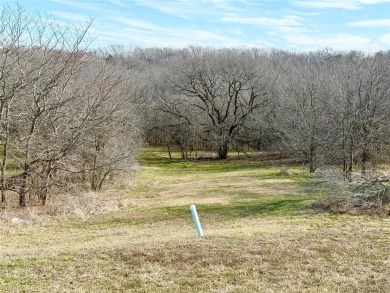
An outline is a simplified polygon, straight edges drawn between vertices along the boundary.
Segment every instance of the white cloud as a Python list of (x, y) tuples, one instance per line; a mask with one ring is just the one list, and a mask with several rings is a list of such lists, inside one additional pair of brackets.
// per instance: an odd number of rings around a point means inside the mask
[(76, 8), (84, 9), (89, 10), (94, 10), (96, 6), (94, 3), (88, 2), (79, 1), (69, 0), (50, 0), (48, 1), (62, 4)]
[(351, 22), (347, 24), (351, 26), (368, 27), (386, 27), (390, 28), (390, 19), (378, 19), (376, 20), (371, 20), (361, 21)]
[(110, 12), (111, 11), (107, 11), (107, 9), (102, 8), (102, 6), (97, 4), (96, 2), (83, 0), (84, 1), (66, 0), (49, 0), (49, 2), (53, 2), (62, 4), (67, 6), (73, 10), (74, 11), (79, 11), (84, 10), (88, 13), (101, 13), (106, 14)]
[(356, 10), (361, 8), (365, 5), (370, 5), (384, 3), (390, 3), (390, 0), (313, 0), (311, 1), (292, 1), (292, 4), (302, 7), (311, 8), (323, 9), (336, 8), (350, 10)]
[(134, 0), (134, 3), (139, 6), (142, 6), (150, 8), (166, 14), (172, 15), (184, 18), (189, 18), (195, 15), (221, 15), (225, 13), (232, 12), (242, 11), (242, 6), (243, 0), (176, 0), (165, 1), (155, 0)]
[(117, 0), (108, 0), (108, 2), (110, 2), (116, 5), (122, 5), (121, 1)]
[(152, 23), (135, 19), (128, 18), (122, 17), (110, 17), (108, 18), (115, 22), (119, 22), (123, 27), (123, 25), (140, 29), (154, 31), (158, 32), (159, 31), (164, 30), (162, 26), (159, 26)]
[[(233, 10), (237, 9), (235, 7), (231, 5), (232, 4), (230, 3), (235, 1), (227, 0), (202, 0), (198, 2), (204, 2), (206, 4), (211, 4), (219, 8), (226, 10)], [(197, 2), (196, 0), (195, 2)]]
[[(338, 30), (335, 35), (325, 31), (328, 24), (316, 22), (316, 16), (329, 12), (324, 8), (337, 8), (351, 10), (359, 9), (365, 5), (381, 3), (390, 3), (390, 0), (293, 0), (285, 1), (301, 7), (309, 7), (318, 9), (295, 9), (300, 10), (300, 14), (293, 10), (291, 6), (286, 4), (286, 8), (273, 10), (272, 0), (168, 0), (133, 0), (131, 4), (122, 0), (108, 0), (104, 3), (85, 0), (50, 0), (73, 8), (73, 13), (57, 11), (52, 13), (61, 18), (79, 22), (87, 19), (81, 15), (84, 9), (85, 15), (90, 12), (95, 20), (90, 32), (98, 37), (93, 46), (103, 46), (114, 43), (129, 44), (151, 47), (183, 47), (194, 44), (217, 47), (273, 47), (302, 50), (315, 50), (326, 47), (331, 47), (337, 50), (366, 50), (373, 47), (382, 49), (390, 46), (390, 34), (384, 35), (383, 28), (389, 27), (389, 19), (380, 19), (364, 20), (360, 17), (352, 20), (347, 24), (342, 20), (331, 19), (335, 26), (337, 21), (344, 22), (337, 26)], [(353, 27), (375, 28), (375, 33), (360, 35), (347, 32)], [(133, 14), (138, 9), (152, 9), (156, 19), (148, 19)], [(378, 36), (378, 27), (382, 27), (382, 35)], [(135, 10), (130, 9), (131, 5), (138, 5)], [(129, 9), (122, 9), (121, 5), (126, 5)], [(177, 17), (186, 18), (178, 21)]]
[(293, 17), (275, 18), (253, 17), (254, 18), (248, 17), (241, 17), (231, 16), (229, 17), (227, 16), (222, 18), (222, 21), (225, 22), (256, 25), (261, 26), (295, 26), (300, 25), (298, 17)]
[(90, 19), (88, 16), (84, 15), (77, 14), (73, 13), (58, 11), (52, 11), (51, 14), (62, 19), (74, 22), (82, 22), (89, 21)]
[(388, 3), (390, 3), (390, 0), (359, 0), (358, 2), (365, 4), (370, 4), (368, 5), (373, 4)]
[(292, 28), (281, 28), (282, 36), (287, 42), (291, 47), (299, 49), (311, 50), (315, 50), (327, 47), (337, 50), (361, 50), (368, 49), (373, 46), (373, 42), (370, 38), (363, 36), (345, 33), (340, 33), (331, 35), (312, 32), (305, 30), (296, 29)]
[(390, 46), (390, 33), (384, 35), (380, 38), (380, 42), (387, 47), (387, 50)]
[(140, 6), (144, 6), (158, 11), (163, 13), (166, 14), (172, 15), (184, 18), (188, 18), (188, 14), (205, 12), (204, 11), (197, 9), (194, 8), (189, 1), (171, 1), (165, 2), (150, 0), (134, 0), (135, 4)]
[(122, 19), (123, 26), (120, 30), (116, 27), (106, 25), (99, 28), (100, 29), (93, 28), (92, 33), (97, 36), (96, 45), (103, 46), (114, 43), (129, 44), (151, 47), (185, 47), (189, 45), (198, 45), (218, 47), (274, 47), (273, 43), (255, 40), (250, 42), (238, 39), (231, 35), (212, 30), (196, 29), (188, 27), (169, 27), (157, 26), (151, 23), (134, 20), (126, 20)]
[(357, 5), (356, 1), (332, 0), (317, 1), (315, 0), (313, 1), (292, 1), (293, 4), (297, 6), (308, 8), (326, 9), (333, 8), (339, 8), (343, 9), (352, 10), (358, 9), (358, 5)]

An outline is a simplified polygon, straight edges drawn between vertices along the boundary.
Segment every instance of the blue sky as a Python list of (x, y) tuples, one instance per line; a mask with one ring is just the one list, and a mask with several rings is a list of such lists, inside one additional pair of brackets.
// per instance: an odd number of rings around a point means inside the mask
[[(137, 46), (148, 47), (173, 47), (178, 48), (190, 45), (199, 45), (217, 47), (247, 47), (276, 48), (295, 51), (317, 50), (329, 47), (335, 50), (359, 50), (370, 54), (379, 50), (390, 50), (390, 0), (269, 0), (109, 0), (92, 1), (85, 0), (18, 0), (25, 9), (54, 15), (58, 20), (75, 23), (84, 23), (89, 17), (94, 20), (90, 31), (96, 38), (92, 46), (96, 48), (114, 44), (121, 44), (127, 47)], [(0, 0), (0, 3), (13, 2)]]

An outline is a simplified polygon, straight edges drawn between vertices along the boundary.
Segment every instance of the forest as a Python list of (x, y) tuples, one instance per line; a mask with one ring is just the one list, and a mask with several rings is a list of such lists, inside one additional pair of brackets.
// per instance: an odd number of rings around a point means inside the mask
[(367, 54), (360, 52), (337, 52), (328, 48), (314, 52), (291, 52), (275, 49), (243, 48), (212, 48), (193, 46), (182, 48), (140, 48), (114, 44), (105, 48), (93, 49), (88, 32), (91, 22), (84, 26), (58, 24), (55, 19), (26, 11), (18, 5), (4, 5), (0, 17), (0, 183), (2, 207), (6, 207), (10, 200), (17, 197), (18, 207), (25, 207), (33, 203), (45, 204), (50, 194), (71, 193), (80, 190), (101, 190), (116, 176), (133, 170), (138, 165), (139, 151), (144, 145), (164, 146), (171, 157), (171, 149), (180, 149), (182, 159), (227, 159), (232, 152), (245, 154), (250, 150), (269, 153), (281, 158), (290, 158), (305, 165), (311, 174), (323, 166), (335, 166), (346, 181), (351, 181), (356, 173), (364, 177), (379, 165), (389, 163), (390, 153), (390, 51)]

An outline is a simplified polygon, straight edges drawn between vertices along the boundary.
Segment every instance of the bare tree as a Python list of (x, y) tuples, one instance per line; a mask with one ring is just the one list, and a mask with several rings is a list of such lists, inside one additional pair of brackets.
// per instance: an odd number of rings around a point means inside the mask
[(139, 120), (140, 118), (134, 105), (134, 99), (131, 78), (125, 68), (110, 64), (105, 62), (94, 62), (85, 72), (85, 78), (88, 102), (88, 117), (86, 121), (84, 132), (76, 152), (79, 164), (75, 164), (77, 172), (82, 172), (88, 178), (91, 190), (100, 190), (107, 176), (120, 172), (129, 170), (134, 166), (137, 155), (137, 151), (140, 141), (139, 134)]
[(8, 5), (1, 6), (0, 25), (0, 89), (0, 109), (1, 137), (2, 153), (0, 182), (1, 190), (1, 199), (4, 204), (6, 201), (5, 189), (7, 189), (6, 174), (9, 158), (9, 152), (11, 115), (10, 111), (12, 106), (20, 91), (28, 86), (27, 78), (36, 68), (29, 68), (22, 60), (32, 59), (32, 51), (26, 50), (21, 50), (21, 46), (31, 46), (32, 43), (30, 38), (23, 39), (23, 36), (32, 24), (33, 20), (19, 5), (12, 7)]
[[(21, 57), (19, 66), (23, 75), (23, 66), (29, 69), (28, 75), (24, 81), (23, 90), (19, 92), (18, 98), (15, 102), (15, 116), (18, 116), (18, 129), (17, 150), (22, 155), (16, 158), (22, 171), (20, 178), (19, 193), (19, 205), (22, 207), (26, 206), (26, 193), (28, 189), (29, 177), (35, 165), (52, 162), (56, 156), (64, 156), (64, 153), (52, 154), (52, 147), (43, 142), (48, 135), (60, 135), (55, 128), (51, 130), (49, 122), (54, 120), (56, 111), (76, 97), (69, 93), (67, 86), (73, 75), (79, 70), (82, 65), (81, 59), (85, 53), (81, 46), (89, 25), (84, 28), (70, 27), (65, 28), (53, 21), (36, 15), (31, 15), (31, 22), (26, 25), (21, 36), (23, 40), (27, 37), (30, 46), (22, 46), (18, 43), (18, 51), (28, 51), (28, 59)], [(49, 174), (49, 171), (44, 171)]]
[[(85, 174), (90, 180), (90, 187), (95, 190), (100, 189), (108, 175), (118, 171), (129, 170), (134, 164), (139, 143), (138, 118), (132, 106), (134, 93), (131, 85), (134, 84), (128, 67), (110, 64), (108, 61), (88, 52), (89, 43), (86, 38), (90, 23), (83, 26), (78, 26), (59, 24), (55, 19), (24, 11), (19, 5), (2, 7), (0, 19), (0, 113), (2, 154), (1, 165), (1, 177), (2, 203), (6, 202), (6, 189), (18, 192), (19, 207), (26, 207), (28, 198), (37, 195), (44, 205), (50, 191), (57, 187), (63, 187), (67, 185), (66, 179), (75, 178), (80, 174)], [(12, 162), (14, 177), (10, 177), (9, 162)]]
[(276, 79), (276, 74), (270, 60), (265, 54), (260, 58), (250, 51), (232, 50), (228, 49), (218, 50), (191, 47), (187, 55), (182, 58), (178, 58), (171, 68), (170, 74), (161, 90), (157, 93), (160, 99), (161, 105), (160, 110), (172, 115), (189, 125), (198, 126), (193, 124), (198, 123), (204, 131), (213, 140), (218, 149), (218, 158), (223, 159), (227, 158), (229, 146), (236, 136), (239, 130), (256, 108), (264, 107), (272, 96), (272, 88)]
[(356, 52), (351, 52), (344, 56), (339, 56), (334, 64), (333, 97), (330, 101), (333, 105), (335, 123), (335, 129), (338, 129), (340, 143), (342, 148), (343, 168), (345, 177), (351, 179), (354, 163), (356, 160), (356, 155), (360, 155), (360, 160), (362, 164), (362, 172), (365, 173), (370, 155), (370, 148), (385, 141), (384, 134), (384, 129), (388, 128), (389, 98), (389, 78), (388, 65), (389, 60), (378, 54), (374, 56), (365, 56), (364, 54)]
[(285, 81), (280, 104), (281, 108), (281, 112), (279, 115), (279, 121), (284, 139), (284, 147), (287, 151), (303, 157), (307, 162), (311, 173), (315, 171), (317, 167), (318, 156), (321, 150), (329, 140), (329, 114), (325, 105), (328, 98), (327, 87), (327, 74), (326, 67), (321, 56), (314, 54), (311, 55), (301, 54), (286, 64), (290, 67), (287, 70), (288, 74), (283, 77)]
[[(19, 200), (20, 206), (25, 206), (25, 192), (28, 179), (28, 174), (30, 155), (31, 141), (35, 132), (39, 116), (53, 108), (53, 104), (47, 104), (49, 93), (62, 81), (66, 75), (70, 75), (75, 63), (75, 55), (80, 55), (79, 46), (84, 37), (89, 25), (81, 30), (69, 27), (62, 27), (51, 19), (24, 11), (22, 7), (17, 4), (13, 6), (5, 5), (1, 8), (0, 30), (1, 38), (1, 93), (0, 97), (3, 153), (1, 169), (1, 179), (2, 201), (5, 202), (5, 195), (6, 183), (5, 176), (11, 148), (17, 149), (16, 154), (14, 149), (13, 160), (23, 158), (24, 162), (19, 165), (24, 172), (19, 181)], [(29, 134), (24, 144), (24, 151), (20, 149), (21, 145), (17, 143), (15, 137), (20, 134), (19, 121), (34, 113), (28, 124)], [(28, 108), (21, 109), (20, 105), (24, 103), (35, 106), (34, 110)], [(67, 55), (62, 52), (71, 49)], [(70, 40), (72, 31), (74, 39)], [(30, 100), (35, 102), (29, 104)]]

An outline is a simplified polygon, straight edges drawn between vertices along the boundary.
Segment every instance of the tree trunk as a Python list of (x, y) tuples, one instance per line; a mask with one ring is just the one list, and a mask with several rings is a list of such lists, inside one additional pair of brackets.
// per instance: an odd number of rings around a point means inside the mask
[(352, 141), (350, 147), (349, 152), (349, 156), (347, 172), (347, 178), (350, 183), (352, 180), (353, 165), (354, 155), (353, 145)]
[(366, 176), (367, 168), (367, 164), (369, 160), (369, 151), (366, 146), (363, 147), (362, 156), (362, 162), (361, 160), (362, 166), (362, 177), (364, 177)]
[(49, 191), (49, 182), (52, 175), (53, 168), (52, 167), (52, 163), (53, 162), (49, 161), (47, 167), (44, 178), (44, 182), (41, 184), (43, 185), (40, 191), (39, 197), (40, 197), (43, 206), (44, 204), (45, 206), (47, 199), (47, 198)]
[(348, 137), (344, 135), (344, 130), (343, 132), (343, 166), (344, 180), (348, 180), (350, 183), (352, 180), (353, 165), (354, 155), (354, 140), (352, 134), (349, 134)]
[(100, 180), (98, 187), (98, 190), (101, 190), (104, 182), (109, 174), (110, 174), (111, 170), (106, 171), (101, 177)]
[(309, 156), (309, 171), (310, 173), (314, 173), (316, 169), (315, 162), (315, 148), (312, 144), (310, 147)]
[(93, 191), (97, 191), (98, 189), (98, 182), (101, 171), (100, 169), (98, 170), (99, 169), (96, 169), (92, 170), (92, 172), (90, 186), (91, 190)]
[(348, 168), (347, 163), (347, 145), (346, 141), (345, 126), (343, 122), (342, 142), (342, 146), (343, 164), (343, 173), (344, 181), (346, 181), (348, 177), (348, 171), (347, 173)]
[(26, 207), (26, 196), (27, 190), (28, 172), (28, 166), (29, 165), (25, 164), (24, 172), (22, 173), (20, 185), (19, 190), (19, 207), (24, 208)]
[(227, 159), (228, 151), (228, 142), (222, 142), (219, 144), (218, 155), (219, 159)]
[(169, 157), (170, 162), (172, 159), (171, 151), (170, 146), (170, 145), (168, 142), (167, 145)]
[(1, 169), (1, 176), (0, 180), (1, 190), (1, 202), (5, 204), (6, 204), (6, 196), (5, 189), (6, 191), (5, 180), (5, 173), (7, 168), (8, 160), (8, 147), (10, 130), (9, 115), (10, 106), (8, 102), (6, 103), (3, 102), (1, 105), (1, 116), (2, 116), (4, 108), (5, 108), (4, 119), (5, 120), (4, 124), (5, 124), (4, 128), (3, 155)]

